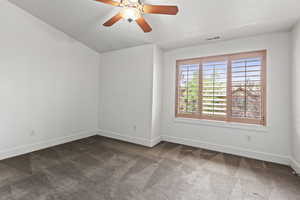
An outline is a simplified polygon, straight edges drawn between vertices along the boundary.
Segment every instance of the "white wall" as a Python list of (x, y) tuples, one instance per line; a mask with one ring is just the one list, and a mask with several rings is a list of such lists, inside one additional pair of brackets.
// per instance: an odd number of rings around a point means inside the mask
[(163, 55), (162, 51), (156, 46), (154, 46), (153, 51), (154, 49), (153, 58), (153, 79), (152, 100), (152, 136), (151, 136), (154, 143), (154, 144), (158, 142), (161, 138), (160, 131), (161, 125), (162, 97), (162, 85), (163, 63), (163, 59), (162, 55)]
[[(288, 164), (290, 152), (291, 120), (291, 110), (290, 101), (291, 93), (290, 89), (291, 69), (291, 60), (290, 33), (277, 33), (222, 42), (173, 50), (165, 53), (164, 58), (164, 81), (163, 98), (162, 129), (163, 139), (170, 141), (192, 145), (225, 152), (271, 161)], [(175, 65), (176, 59), (181, 59), (197, 57), (218, 55), (259, 50), (267, 49), (267, 127), (264, 128), (252, 125), (238, 125), (234, 124), (228, 125), (227, 123), (195, 120), (174, 120), (175, 88)]]
[(114, 51), (101, 54), (100, 81), (100, 110), (99, 127), (102, 134), (109, 134), (109, 136), (113, 137), (113, 135), (126, 138), (133, 142), (135, 142), (143, 144), (148, 142), (151, 138), (152, 116), (152, 87), (153, 65), (153, 45), (142, 46)]
[(293, 38), (292, 42), (293, 46), (293, 79), (292, 77), (293, 83), (292, 82), (293, 88), (293, 135), (292, 139), (293, 143), (293, 150), (292, 154), (293, 158), (293, 164), (295, 169), (300, 173), (300, 78), (299, 80), (300, 74), (300, 22), (294, 27), (293, 34)]
[(63, 33), (53, 28), (4, 0), (0, 0), (0, 22), (1, 26), (0, 41), (0, 136), (0, 159), (66, 141), (86, 136), (94, 133), (97, 128), (98, 78), (99, 54), (93, 51), (67, 36)]
[(148, 146), (152, 146), (160, 141), (160, 123), (161, 97), (162, 51), (155, 45), (145, 45), (141, 46), (114, 51), (101, 54), (99, 101), (100, 105), (99, 114), (99, 124), (100, 134), (106, 136)]

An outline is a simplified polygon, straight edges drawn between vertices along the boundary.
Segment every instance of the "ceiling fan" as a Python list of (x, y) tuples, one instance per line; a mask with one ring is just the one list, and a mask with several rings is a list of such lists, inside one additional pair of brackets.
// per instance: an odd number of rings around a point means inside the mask
[(143, 17), (143, 14), (157, 14), (176, 15), (178, 12), (178, 7), (176, 6), (162, 5), (154, 5), (142, 4), (140, 0), (122, 0), (119, 2), (111, 0), (94, 0), (96, 1), (108, 4), (122, 8), (122, 10), (110, 19), (103, 24), (103, 25), (108, 27), (113, 25), (121, 19), (123, 18), (129, 21), (130, 22), (135, 21), (145, 33), (147, 32), (151, 32), (152, 30), (151, 26), (149, 25)]

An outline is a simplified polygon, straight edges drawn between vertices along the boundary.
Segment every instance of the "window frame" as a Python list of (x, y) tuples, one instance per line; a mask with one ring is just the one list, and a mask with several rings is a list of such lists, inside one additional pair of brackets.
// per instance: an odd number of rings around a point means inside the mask
[[(228, 122), (232, 122), (250, 124), (266, 126), (267, 125), (266, 121), (267, 113), (266, 109), (267, 95), (267, 65), (267, 50), (260, 50), (258, 51), (245, 52), (239, 53), (229, 54), (217, 56), (213, 56), (194, 58), (188, 59), (176, 60), (176, 78), (175, 109), (175, 118), (184, 118), (208, 120)], [(261, 95), (261, 113), (262, 119), (238, 118), (234, 118), (231, 116), (232, 104), (232, 61), (239, 59), (246, 59), (253, 58), (256, 57), (260, 57), (261, 59), (260, 81)], [(217, 61), (227, 61), (227, 79), (226, 84), (227, 88), (226, 95), (226, 102), (227, 106), (226, 109), (226, 113), (225, 117), (217, 116), (202, 115), (202, 82), (203, 78), (202, 65), (204, 62)], [(191, 114), (179, 113), (179, 92), (180, 70), (180, 66), (184, 64), (199, 64), (199, 79), (198, 98), (199, 110), (197, 113)]]

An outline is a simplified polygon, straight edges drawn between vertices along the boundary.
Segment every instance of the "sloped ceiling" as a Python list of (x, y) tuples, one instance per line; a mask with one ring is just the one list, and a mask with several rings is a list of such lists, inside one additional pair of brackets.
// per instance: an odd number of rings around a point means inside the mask
[(144, 34), (135, 23), (129, 23), (123, 20), (109, 28), (102, 26), (103, 22), (107, 20), (117, 12), (119, 8), (89, 0), (8, 0), (12, 3), (25, 10), (49, 24), (55, 27), (100, 53), (108, 51), (150, 43), (156, 43), (164, 49), (169, 49), (202, 43), (208, 43), (207, 37), (221, 36), (221, 40), (230, 39), (245, 36), (255, 35), (269, 32), (289, 30), (296, 22), (300, 17), (300, 5), (299, 0), (145, 0), (144, 3), (155, 4), (178, 5), (180, 11), (177, 16), (155, 15), (146, 15), (145, 17), (154, 30), (150, 33)]

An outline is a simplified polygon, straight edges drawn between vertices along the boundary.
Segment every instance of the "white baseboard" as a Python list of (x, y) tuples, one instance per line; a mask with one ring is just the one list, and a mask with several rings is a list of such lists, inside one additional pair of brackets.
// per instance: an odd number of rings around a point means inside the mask
[(291, 163), (290, 161), (290, 166), (294, 169), (297, 174), (300, 174), (300, 163), (295, 160), (295, 159), (291, 157), (290, 159)]
[(1, 160), (17, 156), (21, 155), (35, 151), (43, 149), (62, 144), (80, 139), (88, 137), (95, 135), (97, 135), (97, 130), (93, 130), (91, 131), (87, 131), (81, 132), (74, 134), (62, 137), (49, 140), (36, 143), (32, 144), (25, 145), (9, 149), (4, 151), (0, 151), (0, 160)]
[(145, 146), (152, 147), (163, 141), (186, 145), (220, 152), (225, 153), (246, 157), (265, 161), (277, 163), (287, 165), (291, 165), (291, 161), (288, 156), (284, 156), (273, 154), (263, 152), (253, 151), (248, 149), (238, 148), (230, 146), (215, 144), (188, 139), (180, 138), (171, 136), (163, 135), (159, 137), (152, 140), (147, 140), (147, 139), (128, 136), (125, 136), (119, 133), (111, 132), (112, 131), (99, 130), (99, 135), (128, 142)]
[(273, 154), (255, 151), (250, 150), (241, 148), (237, 148), (235, 147), (216, 144), (215, 144), (188, 139), (185, 139), (171, 136), (163, 135), (161, 140), (165, 141), (180, 144), (206, 149), (220, 152), (225, 153), (241, 156), (255, 159), (272, 162), (286, 165), (290, 165), (290, 161), (289, 157), (282, 156)]
[(109, 131), (99, 130), (93, 130), (89, 131), (86, 131), (67, 136), (40, 142), (32, 144), (25, 145), (18, 147), (12, 148), (4, 151), (0, 151), (0, 160), (28, 153), (42, 149), (73, 141), (95, 135), (99, 135), (120, 140), (141, 145), (149, 147), (153, 147), (162, 141), (164, 141), (196, 147), (226, 153), (257, 159), (272, 162), (286, 165), (290, 165), (296, 172), (300, 174), (300, 164), (294, 159), (289, 157), (283, 156), (267, 153), (254, 151), (246, 149), (238, 148), (230, 146), (215, 144), (188, 139), (180, 138), (166, 135), (150, 140), (135, 137), (127, 136), (122, 135), (122, 134)]
[(151, 147), (153, 147), (160, 143), (162, 140), (160, 136), (156, 138), (151, 140)]
[(149, 138), (149, 140), (142, 138), (135, 137), (122, 135), (121, 133), (111, 132), (113, 131), (102, 130), (100, 129), (98, 134), (101, 136), (102, 136), (119, 140), (124, 141), (131, 143), (142, 145), (148, 147), (152, 147), (152, 142)]

